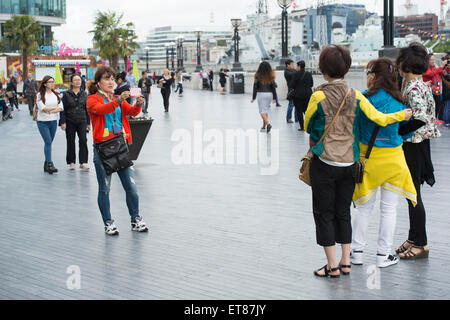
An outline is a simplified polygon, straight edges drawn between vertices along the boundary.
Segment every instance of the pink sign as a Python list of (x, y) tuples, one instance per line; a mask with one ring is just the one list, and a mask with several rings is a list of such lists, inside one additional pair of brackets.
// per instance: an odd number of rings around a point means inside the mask
[(59, 52), (56, 53), (57, 56), (72, 56), (76, 54), (83, 54), (83, 49), (81, 48), (74, 48), (68, 47), (64, 42), (60, 47)]

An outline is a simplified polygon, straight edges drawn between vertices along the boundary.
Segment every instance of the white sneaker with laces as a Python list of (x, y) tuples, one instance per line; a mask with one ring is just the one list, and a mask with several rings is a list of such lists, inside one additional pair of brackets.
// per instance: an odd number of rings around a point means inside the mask
[(148, 230), (148, 228), (142, 217), (138, 216), (139, 217), (136, 217), (135, 221), (131, 223), (132, 229), (132, 231), (141, 232), (147, 232)]
[(69, 170), (73, 171), (76, 170), (76, 165), (73, 163), (72, 162), (69, 166)]
[(398, 256), (379, 254), (377, 256), (377, 267), (380, 268), (385, 268), (396, 264), (400, 261), (399, 260)]
[(112, 221), (107, 221), (105, 227), (105, 232), (107, 235), (114, 236), (119, 234), (119, 231), (116, 225), (115, 226), (114, 220), (110, 220)]
[(364, 252), (362, 251), (358, 251), (352, 250), (350, 255), (351, 263), (354, 265), (363, 265), (364, 263)]

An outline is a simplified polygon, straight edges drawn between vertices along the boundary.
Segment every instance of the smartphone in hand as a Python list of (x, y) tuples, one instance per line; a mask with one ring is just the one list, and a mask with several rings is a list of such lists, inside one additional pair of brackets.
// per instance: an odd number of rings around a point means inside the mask
[(140, 98), (138, 97), (142, 96), (142, 92), (141, 88), (131, 88), (130, 91), (130, 96), (133, 98)]

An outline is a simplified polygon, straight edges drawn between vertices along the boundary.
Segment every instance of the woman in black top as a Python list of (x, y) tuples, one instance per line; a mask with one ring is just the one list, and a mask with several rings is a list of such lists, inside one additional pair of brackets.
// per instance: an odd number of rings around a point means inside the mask
[(171, 75), (169, 70), (165, 69), (163, 74), (158, 81), (159, 84), (162, 84), (161, 92), (163, 99), (165, 112), (169, 112), (169, 101), (171, 92), (171, 88), (172, 84), (174, 81), (174, 77), (172, 76)]
[[(130, 87), (127, 81), (126, 80), (126, 72), (122, 72), (122, 73), (117, 74), (116, 79), (117, 87), (114, 92), (114, 94), (120, 96), (123, 92), (130, 91)], [(127, 99), (125, 100), (130, 104), (132, 104), (132, 99), (131, 97)]]
[(261, 130), (262, 132), (266, 131), (266, 126), (269, 134), (272, 128), (268, 120), (268, 114), (270, 107), (271, 102), (275, 103), (276, 99), (275, 84), (275, 74), (271, 66), (268, 62), (264, 61), (260, 65), (255, 75), (254, 85), (253, 92), (253, 96), (251, 102), (252, 104), (257, 97), (258, 102), (259, 110), (261, 117), (263, 120), (263, 126)]
[(220, 68), (219, 79), (220, 77), (219, 82), (221, 86), (221, 90), (220, 94), (225, 94), (225, 87), (227, 80), (226, 78), (229, 77), (226, 73), (223, 68), (221, 70)]
[(306, 72), (305, 67), (305, 61), (300, 61), (297, 63), (298, 67), (298, 72), (294, 74), (291, 80), (291, 86), (295, 91), (294, 102), (295, 108), (299, 121), (300, 127), (299, 131), (305, 131), (304, 124), (304, 115), (307, 109), (311, 95), (312, 95), (312, 89), (314, 85), (312, 74), (310, 72)]
[(14, 108), (15, 105), (16, 109), (20, 111), (18, 103), (17, 94), (17, 85), (15, 81), (15, 78), (14, 77), (10, 79), (7, 84), (6, 91), (10, 105), (10, 111), (13, 112)]
[(66, 160), (71, 170), (75, 170), (76, 157), (75, 146), (75, 136), (78, 135), (79, 143), (79, 157), (80, 169), (84, 171), (89, 171), (88, 162), (87, 131), (90, 131), (90, 118), (87, 112), (86, 104), (87, 100), (87, 93), (81, 89), (82, 83), (82, 78), (78, 75), (73, 75), (71, 79), (71, 89), (65, 92), (62, 99), (64, 109), (61, 113), (61, 129), (66, 131), (67, 149)]

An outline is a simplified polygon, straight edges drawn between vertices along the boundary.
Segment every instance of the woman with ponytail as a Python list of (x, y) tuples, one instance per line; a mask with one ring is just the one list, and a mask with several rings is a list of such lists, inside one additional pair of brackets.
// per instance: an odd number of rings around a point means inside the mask
[[(129, 122), (126, 116), (136, 116), (142, 111), (142, 106), (145, 101), (144, 96), (138, 97), (136, 105), (132, 106), (126, 101), (130, 96), (130, 91), (125, 91), (118, 95), (114, 95), (115, 77), (115, 73), (113, 69), (109, 67), (101, 66), (96, 73), (94, 79), (89, 86), (89, 96), (87, 100), (87, 109), (92, 121), (94, 143), (101, 143), (122, 135), (128, 144), (132, 144), (132, 139)], [(98, 204), (105, 227), (105, 233), (112, 236), (120, 234), (118, 229), (111, 217), (109, 196), (111, 183), (111, 175), (107, 175), (102, 163), (100, 156), (96, 148), (94, 148), (94, 162), (99, 186), (98, 197)], [(147, 232), (148, 228), (139, 213), (139, 199), (135, 182), (134, 171), (133, 167), (129, 167), (118, 172), (123, 188), (125, 189), (128, 209), (131, 217), (131, 226), (133, 231), (140, 232)]]

